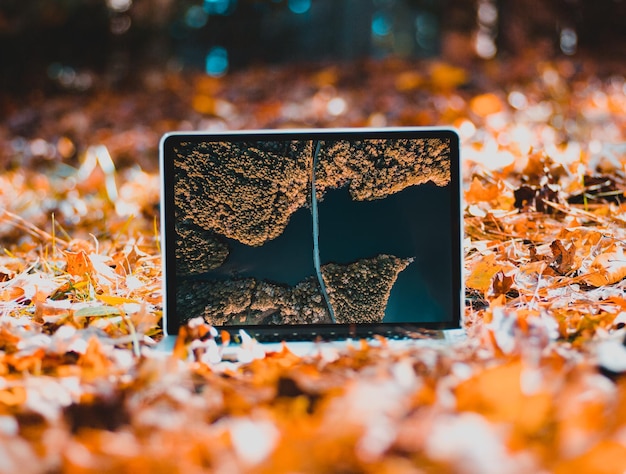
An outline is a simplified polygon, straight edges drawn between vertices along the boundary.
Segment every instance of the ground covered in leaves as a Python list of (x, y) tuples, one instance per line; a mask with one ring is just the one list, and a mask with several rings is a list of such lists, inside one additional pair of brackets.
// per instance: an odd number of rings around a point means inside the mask
[[(23, 98), (0, 96), (0, 161), (6, 171), (0, 175), (0, 467), (0, 472), (199, 472), (460, 472), (464, 473), (571, 472), (624, 472), (626, 468), (626, 296), (626, 203), (626, 81), (623, 73), (583, 59), (546, 61), (529, 58), (515, 62), (457, 66), (439, 62), (376, 61), (342, 65), (306, 65), (251, 69), (218, 79), (200, 75), (145, 72), (136, 90), (114, 92), (103, 85), (87, 91), (73, 90), (70, 82), (55, 94), (35, 92)], [(155, 351), (161, 308), (157, 147), (160, 135), (167, 130), (453, 124), (463, 140), (467, 340), (446, 348), (431, 345), (395, 346), (381, 339), (375, 345), (357, 341), (343, 352), (324, 345), (308, 357), (296, 356), (286, 347), (280, 352), (266, 353), (251, 339), (234, 351), (237, 360), (221, 360), (225, 347), (216, 344), (209, 327), (197, 321), (186, 327), (172, 356)]]

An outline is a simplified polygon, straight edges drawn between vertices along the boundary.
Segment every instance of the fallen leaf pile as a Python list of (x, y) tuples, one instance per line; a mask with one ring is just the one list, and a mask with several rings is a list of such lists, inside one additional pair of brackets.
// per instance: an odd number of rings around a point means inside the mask
[[(196, 74), (146, 73), (138, 90), (114, 92), (105, 88), (56, 96), (1, 97), (0, 160), (6, 168), (0, 181), (0, 472), (416, 472), (507, 473), (546, 472), (614, 473), (626, 471), (626, 203), (626, 78), (589, 60), (540, 61), (529, 57), (524, 64), (489, 63), (460, 66), (431, 61), (369, 61), (355, 64), (303, 65), (251, 69), (216, 79)], [(239, 346), (217, 343), (214, 329), (195, 319), (184, 327), (172, 355), (157, 351), (161, 305), (157, 149), (160, 134), (168, 130), (397, 125), (453, 125), (463, 142), (466, 292), (465, 339), (451, 345), (353, 341), (345, 350), (321, 343), (310, 355), (295, 355), (286, 344), (280, 352), (267, 352), (252, 339)]]

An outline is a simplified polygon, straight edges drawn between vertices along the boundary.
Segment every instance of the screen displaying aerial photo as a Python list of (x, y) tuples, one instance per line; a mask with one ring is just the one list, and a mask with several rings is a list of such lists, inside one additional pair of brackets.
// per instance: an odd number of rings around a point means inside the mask
[(180, 141), (173, 146), (175, 235), (176, 313), (181, 321), (200, 316), (214, 326), (250, 325), (412, 322), (451, 320), (453, 312), (452, 258), (458, 241), (453, 236), (451, 202), (457, 195), (451, 191), (451, 143), (446, 137), (414, 139), (398, 138), (349, 140), (341, 139), (308, 140), (274, 139), (259, 141)]

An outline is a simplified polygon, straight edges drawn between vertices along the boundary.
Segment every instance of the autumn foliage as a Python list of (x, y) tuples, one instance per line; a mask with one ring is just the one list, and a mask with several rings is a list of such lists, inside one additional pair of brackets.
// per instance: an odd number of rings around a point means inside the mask
[[(594, 63), (529, 61), (525, 68), (494, 64), (459, 67), (444, 63), (391, 60), (342, 65), (250, 69), (221, 79), (167, 74), (151, 79), (151, 90), (128, 92), (97, 91), (76, 101), (62, 95), (42, 104), (34, 98), (18, 106), (10, 97), (2, 100), (8, 118), (0, 124), (1, 158), (8, 168), (0, 177), (0, 399), (0, 472), (436, 472), (493, 473), (550, 472), (614, 473), (626, 471), (626, 296), (626, 203), (626, 82), (623, 75), (603, 75)], [(463, 141), (466, 292), (465, 325), (467, 339), (447, 347), (428, 342), (354, 341), (344, 350), (322, 343), (308, 355), (296, 355), (286, 344), (279, 352), (267, 352), (254, 341), (217, 344), (213, 328), (196, 319), (183, 329), (172, 355), (154, 349), (160, 337), (161, 289), (156, 152), (159, 134), (171, 129), (416, 125), (455, 125)], [(22, 112), (35, 110), (42, 115), (53, 111), (59, 119), (34, 132)], [(103, 121), (105, 114), (120, 114), (119, 120)]]

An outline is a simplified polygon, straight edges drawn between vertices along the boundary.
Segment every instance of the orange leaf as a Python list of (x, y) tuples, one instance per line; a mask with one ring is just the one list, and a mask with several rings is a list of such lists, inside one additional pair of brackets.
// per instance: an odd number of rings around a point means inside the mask
[(24, 289), (17, 287), (10, 287), (0, 291), (0, 301), (6, 302), (10, 301), (14, 301), (19, 298), (25, 295)]
[(621, 246), (618, 250), (611, 252), (606, 252), (599, 255), (595, 258), (590, 267), (590, 273), (584, 276), (584, 281), (589, 284), (598, 287), (615, 283), (626, 278), (626, 257)]
[(546, 392), (539, 392), (526, 395), (522, 390), (521, 381), (525, 366), (518, 360), (485, 370), (477, 375), (460, 383), (456, 390), (457, 402), (457, 408), (461, 411), (473, 411), (483, 414), (489, 421), (511, 423), (522, 432), (530, 434), (541, 428), (547, 420), (553, 408), (551, 398)]
[(90, 380), (99, 377), (106, 376), (109, 372), (112, 363), (104, 353), (100, 342), (95, 336), (89, 339), (85, 353), (81, 355), (77, 365), (81, 367), (83, 371), (83, 376)]
[(85, 251), (81, 249), (77, 252), (65, 251), (66, 259), (66, 270), (68, 274), (81, 277), (91, 272), (92, 270), (92, 265)]
[(567, 460), (558, 464), (553, 472), (557, 474), (562, 474), (574, 472), (601, 474), (621, 473), (626, 471), (626, 446), (616, 441), (610, 440), (601, 440), (595, 446), (585, 453), (580, 456)]
[(25, 388), (18, 386), (10, 388), (6, 388), (0, 391), (0, 404), (7, 406), (19, 406), (25, 404), (27, 394)]
[(487, 202), (498, 199), (500, 192), (497, 185), (484, 186), (478, 178), (474, 177), (467, 192), (465, 194), (465, 201), (469, 204), (473, 204), (479, 202)]
[(422, 76), (418, 73), (414, 71), (406, 71), (401, 73), (396, 77), (395, 84), (396, 89), (403, 92), (408, 91), (414, 90), (421, 86), (423, 82)]

